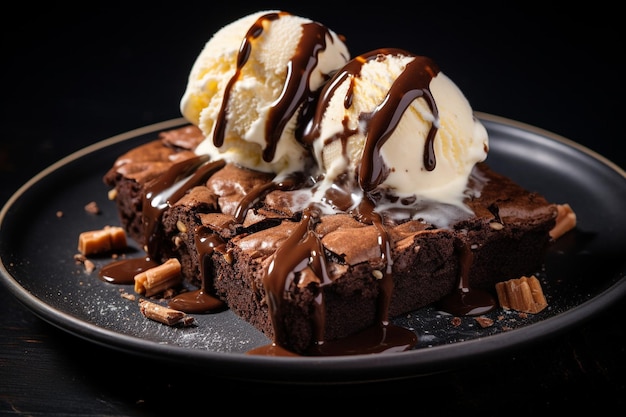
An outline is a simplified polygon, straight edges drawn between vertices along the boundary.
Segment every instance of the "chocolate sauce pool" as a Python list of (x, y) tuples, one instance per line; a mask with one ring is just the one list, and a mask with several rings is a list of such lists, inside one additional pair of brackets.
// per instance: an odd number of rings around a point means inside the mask
[(99, 272), (99, 278), (107, 282), (115, 284), (134, 284), (134, 276), (148, 269), (158, 266), (160, 264), (147, 257), (142, 258), (135, 258), (119, 260), (104, 266)]
[[(401, 54), (415, 57), (390, 89), (384, 104), (371, 113), (361, 115), (361, 120), (367, 127), (367, 139), (358, 173), (358, 182), (362, 196), (360, 204), (350, 212), (358, 221), (376, 226), (380, 251), (381, 279), (376, 322), (361, 332), (338, 340), (325, 341), (325, 308), (322, 288), (331, 283), (325, 251), (315, 231), (321, 212), (317, 202), (305, 207), (295, 230), (278, 249), (264, 276), (263, 283), (275, 335), (273, 343), (250, 350), (249, 354), (280, 356), (296, 356), (283, 347), (286, 336), (279, 319), (288, 288), (297, 283), (302, 274), (314, 274), (320, 288), (314, 309), (315, 342), (305, 354), (316, 356), (398, 352), (412, 349), (418, 343), (414, 331), (390, 324), (388, 314), (393, 290), (391, 246), (383, 215), (376, 211), (376, 189), (389, 173), (380, 154), (380, 149), (393, 132), (403, 113), (413, 100), (423, 96), (436, 119), (438, 115), (437, 107), (429, 87), (431, 81), (440, 70), (429, 58), (413, 55), (399, 49), (383, 49), (372, 51), (350, 62), (328, 82), (317, 97), (308, 89), (311, 72), (317, 62), (318, 53), (326, 48), (328, 29), (316, 23), (303, 24), (303, 36), (289, 65), (286, 86), (280, 98), (274, 103), (265, 129), (267, 142), (262, 155), (265, 161), (273, 160), (277, 143), (286, 124), (301, 107), (298, 135), (303, 146), (310, 146), (319, 135), (321, 116), (338, 85), (348, 77), (359, 77), (363, 63), (386, 54)], [(146, 184), (142, 214), (148, 258), (117, 261), (103, 268), (100, 275), (107, 282), (123, 284), (132, 283), (134, 275), (156, 264), (149, 259), (158, 257), (162, 240), (161, 219), (163, 212), (179, 200), (192, 187), (203, 184), (226, 164), (224, 160), (209, 161), (207, 156), (199, 156), (174, 164), (165, 174)], [(187, 313), (211, 313), (227, 308), (223, 302), (207, 291), (211, 278), (206, 264), (215, 250), (224, 245), (224, 241), (207, 228), (201, 227), (195, 230), (195, 243), (201, 265), (201, 288), (180, 293), (169, 301), (168, 306)], [(461, 262), (458, 288), (440, 302), (440, 308), (454, 315), (480, 315), (496, 307), (495, 300), (486, 292), (470, 288), (467, 275), (472, 262), (472, 250), (460, 244)], [(213, 142), (218, 148), (223, 144), (230, 92), (249, 56), (255, 40), (262, 34), (264, 22), (281, 18), (285, 12), (267, 14), (259, 18), (246, 34), (237, 59), (237, 70), (226, 87), (221, 111), (216, 121)], [(298, 173), (282, 181), (265, 184), (250, 192), (239, 204), (233, 219), (240, 224), (249, 210), (269, 192), (275, 189), (294, 190), (305, 186), (306, 173)], [(435, 169), (436, 157), (433, 145), (437, 129), (433, 123), (427, 137), (421, 163), (427, 171)], [(335, 202), (334, 208), (347, 210), (351, 190), (339, 188), (327, 199)], [(342, 141), (345, 153), (347, 139), (352, 133), (347, 128), (334, 139)], [(346, 108), (352, 104), (352, 88), (344, 101)]]

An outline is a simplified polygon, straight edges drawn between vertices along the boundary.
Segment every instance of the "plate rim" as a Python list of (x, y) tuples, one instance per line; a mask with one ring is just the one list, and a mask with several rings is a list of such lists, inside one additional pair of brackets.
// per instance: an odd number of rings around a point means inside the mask
[[(511, 348), (520, 349), (528, 345), (565, 332), (589, 320), (626, 296), (626, 277), (622, 277), (605, 289), (588, 300), (546, 319), (510, 331), (444, 345), (379, 356), (377, 360), (370, 360), (372, 355), (356, 355), (325, 357), (300, 357), (296, 358), (255, 356), (232, 352), (220, 352), (161, 344), (104, 328), (55, 308), (26, 290), (6, 268), (4, 259), (0, 258), (0, 280), (21, 303), (42, 320), (73, 335), (94, 343), (128, 353), (165, 361), (186, 365), (190, 362), (210, 369), (216, 374), (223, 376), (275, 382), (282, 380), (302, 379), (299, 373), (304, 373), (307, 378), (299, 383), (333, 382), (337, 383), (372, 380), (385, 380), (424, 375), (448, 370), (469, 359), (493, 355)], [(189, 123), (182, 117), (144, 126), (116, 135), (75, 151), (44, 169), (30, 179), (11, 195), (0, 211), (0, 234), (8, 212), (15, 202), (35, 184), (61, 167), (86, 155), (138, 136), (152, 133)], [(553, 140), (584, 153), (617, 173), (626, 179), (626, 171), (604, 156), (574, 141), (544, 129), (521, 122), (488, 113), (474, 112), (479, 119), (535, 134), (547, 140)], [(233, 376), (233, 368), (239, 368)], [(263, 375), (273, 375), (265, 379)]]

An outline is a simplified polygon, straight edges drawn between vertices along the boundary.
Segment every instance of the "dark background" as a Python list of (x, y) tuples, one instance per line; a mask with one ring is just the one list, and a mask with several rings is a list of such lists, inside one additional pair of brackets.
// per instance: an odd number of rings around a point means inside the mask
[[(0, 175), (25, 175), (17, 163), (29, 162), (36, 170), (85, 145), (134, 128), (180, 116), (178, 105), (193, 61), (209, 37), (222, 26), (248, 13), (266, 8), (281, 7), (281, 2), (256, 3), (228, 1), (228, 6), (211, 7), (210, 2), (143, 2), (96, 2), (78, 7), (16, 5), (20, 12), (3, 14), (3, 126), (9, 129), (2, 137), (0, 152)], [(397, 47), (434, 58), (440, 66), (463, 90), (475, 110), (505, 117), (540, 127), (576, 141), (625, 165), (624, 151), (619, 155), (616, 148), (623, 140), (623, 64), (624, 43), (620, 41), (623, 25), (616, 10), (595, 2), (591, 5), (559, 7), (548, 2), (453, 3), (447, 2), (418, 2), (410, 7), (390, 6), (368, 7), (355, 2), (321, 1), (293, 2), (284, 9), (319, 21), (345, 36), (353, 56), (380, 47)], [(29, 161), (29, 152), (32, 148), (44, 152), (35, 160)]]
[[(70, 6), (17, 4), (2, 14), (2, 133), (0, 140), (0, 203), (4, 203), (17, 188), (42, 169), (74, 151), (118, 133), (180, 116), (178, 107), (192, 63), (209, 37), (223, 25), (256, 10), (279, 8), (319, 21), (346, 37), (352, 56), (380, 47), (397, 47), (434, 58), (441, 68), (463, 90), (475, 110), (501, 116), (545, 129), (578, 142), (626, 168), (623, 122), (623, 23), (617, 9), (598, 2), (563, 7), (553, 2), (452, 3), (448, 2), (388, 2), (371, 6), (356, 2), (257, 2), (252, 5), (234, 1), (206, 2), (94, 2)], [(626, 389), (623, 317), (626, 310), (623, 302), (597, 318), (560, 337), (492, 362), (473, 364), (458, 372), (402, 382), (326, 389), (272, 387), (266, 398), (268, 387), (230, 381), (203, 380), (201, 375), (194, 376), (217, 396), (206, 400), (213, 405), (227, 392), (250, 396), (272, 411), (280, 409), (276, 400), (286, 396), (347, 399), (354, 408), (357, 400), (372, 404), (370, 411), (391, 409), (405, 402), (420, 412), (422, 402), (436, 398), (441, 410), (507, 414), (503, 407), (552, 410), (623, 405)], [(0, 393), (0, 410), (30, 413), (144, 415), (157, 410), (175, 410), (186, 395), (203, 396), (204, 389), (185, 390), (184, 374), (177, 384), (161, 376), (169, 370), (157, 362), (141, 360), (81, 341), (38, 320), (7, 293), (2, 291), (0, 380), (5, 384)], [(123, 369), (130, 364), (145, 371), (125, 376)]]

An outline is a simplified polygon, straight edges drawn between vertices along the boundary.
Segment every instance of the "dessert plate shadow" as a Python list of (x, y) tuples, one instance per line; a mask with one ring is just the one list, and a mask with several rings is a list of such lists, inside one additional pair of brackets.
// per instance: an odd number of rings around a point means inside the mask
[[(484, 113), (477, 113), (490, 133), (490, 152), (487, 161), (495, 170), (509, 176), (527, 188), (544, 194), (550, 202), (570, 204), (578, 216), (578, 226), (559, 239), (549, 252), (544, 271), (537, 271), (550, 306), (538, 314), (527, 316), (499, 309), (484, 315), (494, 323), (483, 328), (473, 317), (462, 317), (459, 325), (450, 316), (429, 307), (395, 319), (396, 323), (415, 330), (419, 342), (414, 350), (400, 353), (327, 357), (279, 357), (248, 355), (250, 349), (271, 341), (230, 311), (196, 316), (196, 326), (184, 328), (169, 327), (142, 317), (137, 302), (121, 297), (121, 290), (133, 294), (133, 287), (110, 284), (99, 279), (97, 270), (89, 274), (74, 259), (80, 232), (119, 224), (114, 203), (109, 201), (102, 177), (121, 153), (157, 137), (157, 132), (183, 125), (184, 119), (175, 119), (131, 131), (97, 143), (66, 157), (31, 179), (14, 194), (0, 212), (0, 280), (25, 306), (42, 319), (76, 336), (113, 349), (195, 368), (204, 367), (216, 376), (272, 382), (333, 383), (372, 381), (418, 376), (453, 369), (465, 362), (523, 347), (572, 328), (626, 296), (626, 173), (609, 160), (567, 139), (535, 127)], [(94, 200), (99, 207), (100, 214), (89, 214), (83, 207)], [(99, 268), (110, 262), (110, 257), (91, 258)], [(142, 256), (143, 252), (135, 245), (126, 256)]]

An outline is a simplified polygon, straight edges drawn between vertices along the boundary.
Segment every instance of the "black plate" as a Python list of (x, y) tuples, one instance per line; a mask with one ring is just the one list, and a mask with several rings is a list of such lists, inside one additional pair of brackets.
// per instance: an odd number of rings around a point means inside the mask
[[(132, 293), (132, 287), (110, 284), (98, 279), (97, 272), (87, 273), (73, 259), (81, 232), (119, 223), (113, 203), (108, 200), (102, 177), (121, 153), (156, 137), (156, 132), (184, 124), (184, 119), (176, 119), (132, 131), (95, 144), (65, 158), (37, 175), (14, 194), (0, 212), (0, 270), (3, 282), (18, 299), (42, 319), (81, 338), (130, 353), (196, 367), (205, 367), (216, 375), (267, 381), (292, 381), (305, 383), (379, 380), (422, 375), (451, 369), (469, 360), (522, 347), (578, 325), (626, 295), (626, 175), (623, 170), (601, 156), (571, 141), (537, 128), (479, 112), (490, 134), (489, 164), (498, 171), (510, 176), (526, 187), (544, 194), (551, 202), (571, 204), (578, 217), (578, 226), (559, 240), (549, 253), (545, 271), (538, 271), (550, 306), (539, 314), (523, 317), (514, 312), (495, 311), (486, 315), (494, 321), (494, 326), (482, 328), (472, 317), (464, 317), (460, 326), (452, 326), (450, 316), (429, 308), (416, 311), (395, 321), (416, 331), (419, 342), (414, 350), (402, 353), (332, 357), (269, 357), (246, 355), (248, 349), (271, 342), (266, 337), (229, 311), (216, 314), (196, 315), (197, 327), (173, 328), (145, 319), (135, 303), (120, 296), (120, 288)], [(102, 210), (99, 215), (88, 214), (83, 207), (94, 200)], [(98, 267), (110, 262), (109, 258), (95, 259)], [(135, 256), (143, 253), (135, 246)]]

